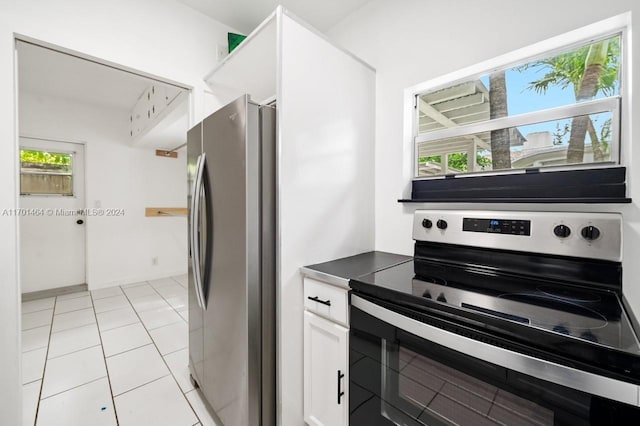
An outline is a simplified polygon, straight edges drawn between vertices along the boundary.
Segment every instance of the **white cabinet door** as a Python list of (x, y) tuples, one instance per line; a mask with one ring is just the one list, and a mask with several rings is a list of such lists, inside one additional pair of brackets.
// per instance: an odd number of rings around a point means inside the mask
[(348, 426), (348, 329), (305, 310), (304, 315), (304, 417), (307, 424), (315, 426)]

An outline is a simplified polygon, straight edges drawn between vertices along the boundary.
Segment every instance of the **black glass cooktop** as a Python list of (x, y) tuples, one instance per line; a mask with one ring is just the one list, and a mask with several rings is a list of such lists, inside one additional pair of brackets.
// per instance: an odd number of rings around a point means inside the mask
[[(443, 316), (453, 321), (463, 322), (468, 321), (483, 329), (550, 350), (562, 355), (591, 362), (596, 361), (605, 365), (617, 363), (616, 358), (620, 354), (634, 357), (633, 366), (637, 365), (640, 355), (640, 346), (618, 296), (614, 291), (578, 287), (555, 280), (540, 279), (484, 268), (465, 267), (420, 261), (411, 261), (368, 275), (350, 281), (354, 293), (369, 296), (419, 312)], [(623, 373), (628, 362), (621, 361)]]

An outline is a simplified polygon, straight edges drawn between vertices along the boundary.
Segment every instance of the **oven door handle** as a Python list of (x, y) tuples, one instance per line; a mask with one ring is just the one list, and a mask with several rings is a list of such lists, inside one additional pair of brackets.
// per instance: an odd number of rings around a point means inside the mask
[(475, 358), (553, 383), (577, 390), (635, 406), (640, 406), (640, 386), (566, 366), (495, 346), (450, 332), (407, 317), (352, 294), (351, 299), (352, 306), (399, 329), (464, 354), (471, 354)]

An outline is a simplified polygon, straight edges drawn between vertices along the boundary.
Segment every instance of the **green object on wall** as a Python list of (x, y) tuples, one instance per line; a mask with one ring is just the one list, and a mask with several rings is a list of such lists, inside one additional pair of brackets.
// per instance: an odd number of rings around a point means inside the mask
[(247, 36), (239, 34), (232, 33), (228, 33), (228, 48), (230, 54)]

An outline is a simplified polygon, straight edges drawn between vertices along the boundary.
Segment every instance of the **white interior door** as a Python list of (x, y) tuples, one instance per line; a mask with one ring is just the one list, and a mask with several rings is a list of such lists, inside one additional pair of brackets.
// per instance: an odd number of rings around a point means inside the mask
[(16, 212), (20, 221), (20, 258), (22, 293), (58, 288), (85, 283), (85, 240), (86, 216), (76, 213), (85, 208), (84, 167), (84, 146), (80, 144), (28, 138), (21, 138), (20, 209)]

